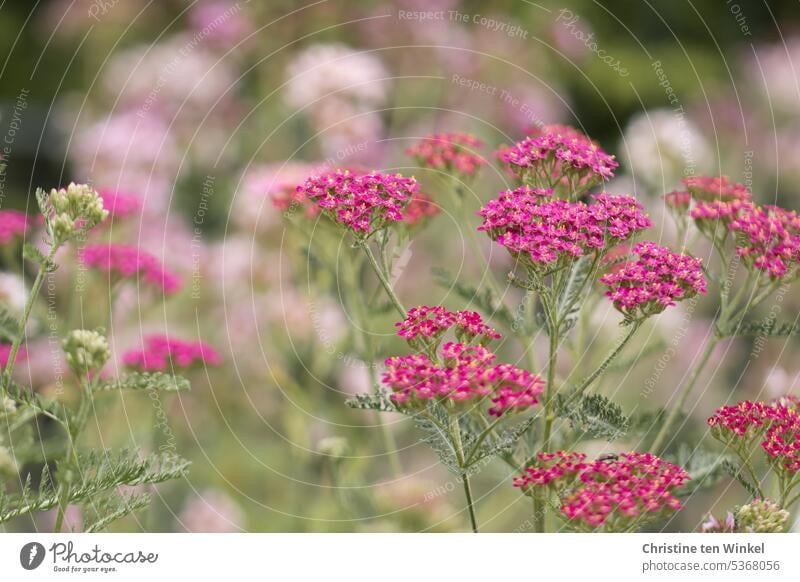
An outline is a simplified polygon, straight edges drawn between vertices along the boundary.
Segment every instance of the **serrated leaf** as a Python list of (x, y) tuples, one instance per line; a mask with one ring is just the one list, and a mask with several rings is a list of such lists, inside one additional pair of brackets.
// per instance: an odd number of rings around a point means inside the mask
[(746, 491), (750, 494), (752, 498), (759, 498), (760, 496), (757, 486), (751, 482), (749, 480), (742, 471), (742, 468), (737, 466), (731, 460), (726, 459), (721, 464), (724, 471), (732, 477), (744, 487)]
[(381, 391), (376, 393), (361, 393), (354, 395), (354, 397), (345, 401), (346, 405), (351, 408), (356, 409), (374, 410), (384, 412), (401, 412), (391, 400), (386, 392)]
[(23, 246), (23, 257), (24, 259), (35, 263), (47, 272), (51, 272), (55, 270), (55, 263), (47, 258), (40, 250), (31, 244), (26, 242)]
[(625, 435), (630, 427), (630, 420), (623, 412), (621, 407), (604, 396), (597, 394), (585, 394), (577, 400), (570, 401), (560, 397), (556, 403), (556, 414), (561, 417), (570, 421), (574, 429), (582, 433), (582, 438), (600, 438), (608, 440), (614, 440)]
[[(91, 500), (84, 504), (84, 533), (93, 533), (104, 529), (114, 522), (136, 511), (146, 508), (150, 504), (151, 498), (147, 493), (126, 495), (113, 492)], [(86, 514), (92, 514), (92, 519), (86, 519)]]
[(701, 448), (693, 448), (682, 442), (674, 459), (675, 464), (685, 469), (689, 473), (691, 480), (679, 490), (681, 495), (688, 495), (700, 489), (714, 486), (727, 472), (724, 464), (731, 461), (727, 455)]
[(557, 319), (562, 322), (562, 328), (565, 333), (574, 326), (586, 295), (590, 289), (590, 285), (587, 285), (587, 280), (593, 270), (594, 258), (590, 255), (584, 255), (574, 262), (569, 273), (562, 293), (557, 300)]
[(440, 286), (447, 288), (466, 301), (474, 305), (486, 315), (499, 322), (509, 328), (515, 325), (515, 319), (503, 304), (501, 299), (496, 296), (488, 285), (480, 289), (474, 286), (457, 281), (452, 276), (446, 269), (434, 268), (431, 273)]
[(173, 392), (186, 391), (190, 389), (190, 384), (187, 378), (180, 376), (156, 372), (151, 373), (139, 372), (135, 372), (124, 375), (120, 377), (101, 382), (95, 387), (95, 391), (127, 390)]
[(455, 448), (447, 432), (444, 427), (448, 426), (449, 420), (449, 415), (441, 406), (435, 403), (430, 403), (426, 409), (433, 419), (433, 421), (420, 415), (415, 416), (415, 421), (417, 426), (428, 435), (421, 440), (431, 447), (438, 457), (441, 463), (449, 470), (458, 475), (463, 475), (464, 472), (460, 466), (455, 452)]
[(741, 322), (735, 325), (731, 325), (727, 330), (724, 330), (725, 335), (733, 337), (783, 337), (796, 336), (800, 335), (800, 322), (784, 322), (780, 323), (774, 321), (750, 322)]

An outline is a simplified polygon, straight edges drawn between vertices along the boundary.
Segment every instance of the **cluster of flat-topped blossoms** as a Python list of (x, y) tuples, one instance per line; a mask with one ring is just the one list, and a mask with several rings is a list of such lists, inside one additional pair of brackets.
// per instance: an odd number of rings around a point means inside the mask
[(702, 261), (697, 258), (675, 252), (651, 242), (641, 242), (634, 247), (633, 252), (639, 256), (637, 260), (619, 264), (610, 272), (601, 277), (599, 281), (609, 287), (607, 297), (612, 300), (616, 308), (631, 320), (639, 320), (661, 312), (668, 306), (674, 306), (676, 302), (707, 293), (707, 285), (702, 269)]
[[(422, 407), (429, 401), (447, 402), (451, 405), (464, 404), (479, 406), (485, 401), (489, 402), (487, 414), (498, 417), (513, 411), (522, 411), (538, 403), (538, 397), (544, 389), (544, 383), (538, 376), (509, 364), (498, 364), (494, 353), (485, 347), (487, 343), (502, 336), (485, 323), (477, 312), (469, 311), (452, 312), (442, 307), (421, 306), (410, 310), (407, 317), (397, 324), (399, 336), (404, 338), (413, 348), (424, 349), (425, 353), (392, 357), (385, 361), (386, 369), (383, 375), (383, 383), (393, 391), (390, 397), (397, 405), (407, 407)], [(438, 349), (442, 336), (450, 329), (454, 330), (457, 342), (447, 342)]]
[(613, 156), (606, 153), (594, 142), (576, 129), (564, 126), (555, 125), (544, 127), (534, 135), (527, 137), (511, 146), (503, 148), (497, 152), (498, 157), (509, 166), (510, 171), (528, 184), (543, 187), (565, 184), (573, 191), (581, 190), (611, 178), (618, 164)]
[(462, 133), (443, 133), (425, 137), (417, 144), (407, 149), (406, 154), (415, 158), (421, 166), (454, 173), (463, 176), (473, 176), (486, 162), (482, 156), (475, 154), (474, 150), (481, 148), (485, 144), (473, 135)]
[(296, 191), (315, 204), (330, 218), (360, 236), (364, 237), (393, 223), (403, 221), (405, 210), (419, 189), (416, 179), (405, 177), (399, 174), (386, 174), (375, 172), (361, 174), (348, 170), (338, 170), (310, 178)]
[(592, 204), (549, 198), (550, 190), (523, 188), (502, 192), (498, 198), (487, 203), (478, 213), (484, 219), (478, 230), (487, 232), (490, 237), (517, 257), (536, 268), (546, 267), (563, 259), (570, 261), (590, 253), (602, 254), (641, 231), (653, 226), (638, 202), (630, 196), (594, 195)]
[(483, 322), (481, 316), (475, 311), (460, 311), (452, 312), (441, 306), (420, 306), (409, 309), (406, 319), (394, 325), (399, 328), (398, 335), (408, 341), (412, 341), (420, 337), (437, 340), (449, 329), (454, 328), (457, 340), (469, 343), (477, 338), (481, 344), (485, 345), (488, 341), (502, 337), (498, 332)]
[(524, 474), (514, 479), (514, 486), (534, 495), (537, 488), (545, 488), (557, 496), (561, 505), (561, 513), (575, 528), (584, 530), (627, 531), (639, 526), (646, 521), (667, 515), (681, 508), (681, 503), (674, 495), (675, 490), (690, 480), (686, 471), (649, 453), (630, 452), (588, 462), (584, 453), (558, 451), (554, 453), (540, 453), (535, 464), (527, 468)]
[(209, 365), (219, 365), (222, 361), (216, 350), (204, 342), (198, 341), (184, 341), (164, 335), (157, 334), (145, 337), (143, 349), (129, 351), (124, 354), (122, 359), (124, 364), (129, 367), (145, 371), (170, 371), (174, 369), (186, 369), (196, 364)]
[(800, 473), (800, 417), (798, 413), (798, 399), (794, 397), (785, 397), (769, 403), (745, 400), (734, 406), (721, 407), (708, 420), (712, 435), (735, 451), (743, 450), (750, 456), (752, 446), (759, 442), (774, 469), (781, 473)]
[(125, 279), (141, 276), (144, 281), (160, 288), (165, 293), (169, 294), (177, 292), (181, 287), (181, 281), (179, 277), (167, 270), (155, 256), (134, 246), (119, 244), (93, 244), (82, 248), (79, 253), (80, 260), (88, 267), (108, 273), (114, 277)]

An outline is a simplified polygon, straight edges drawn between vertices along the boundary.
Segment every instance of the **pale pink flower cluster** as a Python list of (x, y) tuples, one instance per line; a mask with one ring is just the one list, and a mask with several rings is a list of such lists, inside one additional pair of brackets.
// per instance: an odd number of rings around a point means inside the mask
[(604, 275), (599, 281), (609, 287), (606, 296), (614, 302), (614, 306), (629, 319), (638, 320), (660, 312), (679, 301), (707, 292), (707, 287), (700, 259), (675, 252), (651, 242), (641, 242), (634, 247), (633, 252), (640, 257), (636, 260), (624, 263), (613, 271)]
[(542, 128), (539, 134), (528, 137), (510, 147), (502, 148), (498, 153), (498, 157), (509, 166), (512, 172), (527, 181), (530, 177), (537, 183), (543, 185), (554, 185), (566, 179), (574, 186), (581, 185), (585, 186), (612, 178), (618, 164), (613, 156), (606, 153), (588, 137), (571, 127), (556, 125)]
[(419, 354), (388, 358), (385, 363), (386, 369), (383, 375), (383, 383), (393, 391), (390, 397), (397, 405), (412, 407), (420, 406), (431, 400), (446, 401), (455, 404), (468, 402), (477, 403), (487, 398), (491, 403), (487, 411), (490, 416), (500, 416), (508, 412), (525, 410), (538, 403), (538, 396), (544, 391), (544, 383), (538, 376), (509, 364), (495, 364), (496, 355), (483, 346), (449, 342), (442, 346), (442, 363), (433, 362), (427, 355)]
[(119, 244), (93, 244), (82, 248), (79, 252), (79, 256), (82, 262), (88, 267), (97, 269), (123, 279), (141, 276), (144, 281), (160, 288), (167, 294), (175, 293), (181, 288), (182, 284), (179, 277), (166, 269), (155, 256), (134, 246)]
[(514, 479), (514, 486), (532, 494), (535, 487), (547, 487), (559, 496), (562, 514), (580, 529), (591, 529), (603, 527), (610, 531), (624, 531), (647, 520), (665, 516), (682, 508), (681, 502), (674, 496), (674, 491), (689, 481), (690, 477), (686, 471), (649, 453), (630, 452), (604, 460), (587, 461), (584, 453), (558, 451), (554, 453), (539, 453), (535, 464), (527, 468), (523, 475)]
[(800, 469), (800, 418), (798, 405), (800, 401), (797, 397), (788, 396), (769, 403), (745, 400), (734, 406), (720, 407), (707, 422), (712, 428), (712, 436), (736, 450), (745, 449), (750, 455), (751, 446), (760, 441), (761, 446), (779, 472), (797, 473)]
[(479, 229), (488, 233), (490, 237), (515, 255), (530, 261), (535, 266), (548, 265), (564, 259), (571, 260), (590, 253), (603, 253), (619, 243), (652, 226), (651, 222), (635, 199), (629, 196), (595, 195), (593, 204), (556, 199), (548, 200), (549, 190), (525, 188), (500, 193), (500, 197), (487, 203), (479, 213), (484, 219)]
[(338, 170), (330, 173), (310, 177), (302, 186), (298, 186), (297, 191), (319, 206), (330, 218), (350, 229), (358, 235), (368, 235), (387, 226), (391, 223), (402, 221), (404, 212), (414, 195), (418, 193), (418, 184), (414, 178), (406, 178), (399, 174), (386, 174), (375, 172), (364, 174), (356, 173), (346, 170)]
[(15, 210), (2, 210), (0, 213), (0, 244), (7, 244), (26, 234), (31, 226), (32, 222), (29, 216), (22, 212)]
[(426, 220), (441, 213), (441, 208), (433, 202), (432, 198), (426, 194), (418, 192), (412, 196), (411, 200), (403, 213), (403, 222), (410, 226), (415, 226), (424, 224)]
[(398, 335), (407, 340), (413, 340), (419, 337), (437, 340), (449, 329), (455, 328), (456, 337), (461, 341), (471, 342), (477, 337), (481, 343), (502, 337), (498, 332), (486, 324), (478, 313), (474, 311), (460, 311), (452, 312), (441, 306), (419, 306), (409, 310), (406, 318), (394, 325), (399, 328)]
[(185, 369), (195, 364), (201, 364), (210, 366), (219, 365), (222, 360), (216, 351), (206, 343), (199, 341), (192, 342), (177, 339), (161, 334), (156, 334), (145, 337), (143, 349), (129, 351), (123, 354), (122, 361), (127, 366), (146, 371), (169, 371), (175, 368)]
[(417, 144), (407, 149), (406, 154), (413, 157), (422, 165), (426, 167), (451, 172), (465, 176), (473, 176), (486, 161), (482, 156), (473, 152), (483, 147), (483, 142), (471, 134), (459, 133), (443, 133), (429, 136), (424, 138)]

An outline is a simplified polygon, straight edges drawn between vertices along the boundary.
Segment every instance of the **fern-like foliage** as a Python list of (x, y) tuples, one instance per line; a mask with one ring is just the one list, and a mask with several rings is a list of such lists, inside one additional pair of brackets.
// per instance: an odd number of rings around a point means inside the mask
[(373, 410), (384, 412), (398, 412), (403, 413), (403, 411), (397, 408), (385, 391), (381, 391), (373, 393), (363, 393), (357, 394), (352, 398), (345, 401), (346, 406), (354, 409)]
[(757, 322), (741, 322), (729, 325), (727, 329), (721, 330), (724, 335), (734, 337), (787, 337), (800, 335), (800, 321), (778, 323), (773, 319)]
[(180, 376), (158, 372), (151, 373), (139, 372), (134, 372), (115, 378), (101, 382), (95, 386), (94, 391), (106, 391), (123, 390), (171, 392), (186, 391), (190, 389), (189, 381), (185, 378)]
[[(76, 482), (70, 483), (63, 500), (68, 504), (82, 504), (102, 497), (122, 486), (156, 484), (185, 476), (190, 462), (176, 456), (158, 454), (142, 457), (137, 451), (123, 450), (118, 452), (93, 452), (78, 455), (77, 463), (72, 468), (72, 474), (77, 476)], [(44, 511), (57, 507), (61, 503), (62, 485), (55, 485), (48, 470), (44, 470), (38, 488), (33, 489), (30, 473), (18, 495), (0, 492), (0, 523), (30, 513)]]
[(589, 255), (584, 255), (575, 262), (570, 270), (562, 294), (557, 298), (557, 319), (563, 323), (561, 328), (563, 332), (569, 331), (574, 326), (585, 298), (591, 288), (588, 279), (592, 274), (593, 268), (593, 258)]
[(10, 310), (8, 306), (5, 302), (0, 301), (0, 342), (6, 343), (10, 343), (19, 336), (19, 323), (17, 319)]
[(570, 421), (573, 428), (580, 433), (581, 438), (615, 440), (625, 435), (630, 427), (630, 420), (624, 413), (621, 407), (604, 396), (597, 394), (586, 394), (575, 400), (559, 397), (556, 402), (556, 414), (560, 417)]
[(711, 487), (720, 481), (727, 473), (726, 463), (730, 463), (730, 457), (719, 452), (703, 448), (693, 448), (683, 442), (679, 448), (673, 461), (687, 471), (691, 475), (691, 480), (679, 490), (680, 495), (687, 496), (701, 489)]

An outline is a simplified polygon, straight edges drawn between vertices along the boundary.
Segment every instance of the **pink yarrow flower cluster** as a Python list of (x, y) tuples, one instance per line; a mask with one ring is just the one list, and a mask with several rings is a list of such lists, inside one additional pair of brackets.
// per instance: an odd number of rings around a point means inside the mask
[(800, 472), (800, 415), (798, 415), (798, 399), (794, 397), (786, 397), (769, 403), (761, 402), (743, 401), (734, 406), (728, 406), (718, 409), (708, 421), (713, 436), (734, 450), (744, 450), (749, 457), (753, 445), (758, 443), (767, 455), (772, 465), (779, 473), (791, 476)]
[(800, 217), (794, 212), (775, 206), (767, 205), (760, 207), (749, 205), (740, 212), (728, 225), (729, 230), (734, 233), (736, 241), (736, 251), (746, 266), (766, 272), (771, 277), (776, 279), (796, 275), (800, 256)]
[(321, 208), (330, 218), (351, 230), (358, 236), (366, 236), (394, 222), (399, 222), (403, 220), (405, 210), (413, 197), (418, 191), (418, 184), (414, 178), (406, 178), (399, 174), (385, 174), (374, 172), (365, 174), (355, 173), (348, 170), (338, 170), (333, 172), (311, 177), (302, 186), (298, 186), (297, 192), (305, 196)]
[(148, 335), (144, 340), (144, 347), (140, 350), (127, 351), (122, 358), (124, 364), (129, 367), (145, 371), (169, 371), (174, 368), (188, 368), (195, 364), (213, 366), (221, 364), (221, 359), (217, 352), (207, 344), (199, 341), (185, 341), (172, 338), (166, 335)]
[(540, 453), (535, 464), (527, 468), (523, 475), (514, 479), (514, 486), (532, 494), (535, 488), (544, 487), (557, 496), (561, 504), (561, 514), (578, 529), (589, 530), (601, 528), (607, 531), (628, 531), (639, 526), (645, 521), (665, 516), (680, 509), (682, 505), (674, 495), (675, 490), (689, 481), (690, 477), (686, 471), (651, 454), (634, 452), (624, 453), (609, 459), (587, 461), (584, 453), (558, 451), (554, 453)]
[(484, 344), (491, 340), (498, 339), (502, 337), (498, 332), (483, 322), (482, 317), (475, 311), (460, 311), (452, 312), (441, 306), (421, 306), (410, 309), (406, 318), (394, 325), (399, 328), (398, 335), (408, 341), (412, 341), (420, 337), (437, 340), (449, 329), (455, 328), (456, 337), (461, 341), (470, 342), (477, 338)]
[(509, 364), (495, 364), (496, 355), (483, 346), (449, 342), (442, 346), (442, 363), (433, 362), (427, 355), (419, 354), (388, 358), (385, 363), (386, 367), (382, 380), (392, 391), (390, 398), (398, 405), (410, 407), (423, 406), (428, 400), (447, 401), (454, 404), (465, 403), (477, 404), (487, 398), (490, 403), (487, 412), (490, 416), (499, 417), (507, 413), (523, 411), (538, 403), (538, 396), (544, 391), (544, 383), (538, 376)]
[(641, 242), (634, 247), (633, 252), (640, 257), (636, 261), (625, 262), (598, 280), (609, 287), (606, 296), (614, 302), (614, 306), (630, 320), (639, 320), (660, 312), (679, 301), (707, 292), (707, 287), (700, 260), (691, 256), (677, 253), (651, 242)]
[(109, 210), (109, 220), (126, 218), (140, 211), (142, 207), (142, 202), (141, 198), (133, 194), (119, 190), (109, 188), (105, 188), (98, 191), (98, 194), (102, 200), (104, 209)]
[(474, 150), (482, 148), (484, 144), (477, 138), (469, 134), (459, 133), (444, 133), (425, 137), (417, 144), (407, 149), (406, 154), (415, 158), (423, 166), (455, 173), (465, 176), (473, 176), (486, 161), (479, 155), (473, 153)]
[(548, 199), (548, 190), (521, 188), (517, 190), (502, 192), (499, 198), (491, 201), (478, 212), (484, 220), (479, 229), (488, 233), (491, 238), (506, 248), (515, 256), (530, 262), (534, 268), (550, 265), (563, 259), (572, 260), (590, 253), (601, 254), (652, 225), (639, 203), (631, 196), (593, 195), (594, 203), (570, 202), (560, 199)]
[(160, 288), (167, 294), (176, 293), (181, 287), (181, 280), (176, 275), (165, 269), (158, 259), (150, 253), (133, 246), (118, 244), (96, 244), (87, 246), (80, 250), (79, 255), (81, 260), (87, 267), (94, 268), (120, 278), (131, 278), (140, 275), (144, 281)]
[(415, 193), (412, 197), (410, 202), (403, 212), (403, 222), (410, 226), (417, 226), (425, 223), (426, 220), (434, 216), (438, 215), (441, 211), (440, 207), (434, 203), (432, 199), (427, 195), (422, 193)]
[(0, 213), (0, 244), (7, 244), (26, 234), (30, 228), (32, 224), (31, 218), (26, 214), (16, 210), (2, 210)]
[(618, 164), (613, 156), (608, 154), (589, 138), (575, 129), (564, 126), (545, 126), (538, 135), (528, 137), (510, 147), (502, 148), (497, 155), (504, 163), (508, 164), (512, 173), (526, 181), (542, 186), (552, 186), (564, 182), (574, 190), (579, 187), (583, 189), (612, 177)]

